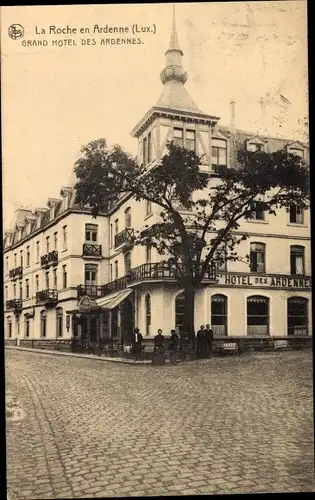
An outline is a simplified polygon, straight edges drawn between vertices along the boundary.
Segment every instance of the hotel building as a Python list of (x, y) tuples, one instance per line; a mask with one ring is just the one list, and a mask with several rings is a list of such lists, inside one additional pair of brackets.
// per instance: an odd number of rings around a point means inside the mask
[[(82, 342), (95, 343), (125, 340), (131, 327), (138, 326), (145, 339), (151, 339), (160, 327), (167, 336), (172, 328), (180, 328), (183, 316), (183, 294), (166, 262), (153, 249), (131, 244), (134, 231), (158, 221), (159, 207), (145, 201), (138, 202), (131, 196), (125, 195), (107, 212), (93, 219), (89, 210), (75, 203), (74, 187), (62, 187), (59, 198), (48, 198), (47, 207), (32, 211), (21, 209), (16, 211), (13, 229), (5, 233), (4, 254), (5, 338), (8, 342), (19, 338), (21, 342), (68, 340), (74, 336)], [(243, 221), (239, 232), (248, 234), (249, 238), (237, 248), (241, 255), (250, 254), (250, 263), (230, 262), (206, 276), (196, 295), (195, 310), (195, 330), (202, 324), (211, 323), (215, 337), (254, 339), (298, 337), (308, 339), (312, 334), (311, 313), (311, 270), (310, 213), (292, 205), (288, 212), (284, 209), (279, 210), (276, 216), (263, 212), (257, 203), (254, 219)], [(138, 160), (153, 167), (166, 152), (167, 141), (173, 140), (179, 145), (195, 150), (202, 158), (200, 169), (215, 177), (214, 167), (218, 164), (234, 165), (236, 150), (241, 147), (252, 151), (261, 150), (268, 152), (283, 150), (301, 155), (308, 162), (308, 146), (298, 141), (273, 138), (239, 130), (234, 125), (235, 104), (231, 102), (232, 116), (231, 127), (221, 126), (219, 117), (203, 113), (189, 95), (185, 87), (187, 76), (181, 62), (183, 54), (178, 42), (174, 19), (170, 43), (166, 56), (166, 64), (160, 76), (163, 85), (161, 95), (157, 102), (136, 125), (131, 133), (138, 142)]]

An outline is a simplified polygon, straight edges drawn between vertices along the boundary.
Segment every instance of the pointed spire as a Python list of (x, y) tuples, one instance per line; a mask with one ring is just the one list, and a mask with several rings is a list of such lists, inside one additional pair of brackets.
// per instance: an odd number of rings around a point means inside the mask
[(173, 4), (173, 15), (172, 28), (170, 42), (169, 47), (167, 52), (170, 51), (179, 51), (183, 56), (183, 53), (179, 45), (176, 27), (175, 7), (175, 4)]
[(183, 69), (181, 60), (182, 60), (183, 53), (179, 46), (176, 27), (175, 14), (175, 6), (173, 3), (173, 15), (171, 35), (169, 47), (165, 54), (165, 67), (160, 74), (160, 78), (163, 84), (163, 88), (162, 93), (156, 105), (158, 107), (194, 112), (200, 112), (200, 111), (189, 95), (184, 86), (188, 77), (187, 72)]

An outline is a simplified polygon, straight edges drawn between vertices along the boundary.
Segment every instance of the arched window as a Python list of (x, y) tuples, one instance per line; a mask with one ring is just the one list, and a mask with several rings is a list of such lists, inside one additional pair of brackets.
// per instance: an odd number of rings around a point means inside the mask
[(227, 297), (223, 295), (218, 294), (211, 296), (211, 326), (214, 335), (219, 336), (223, 335), (227, 335)]
[(179, 329), (179, 332), (181, 332), (183, 327), (184, 312), (185, 308), (184, 299), (184, 294), (183, 292), (178, 295), (177, 296), (175, 302), (175, 327)]
[(250, 271), (254, 273), (265, 273), (265, 244), (263, 243), (252, 242), (251, 244), (250, 242)]
[(7, 319), (7, 323), (8, 337), (11, 338), (12, 336), (12, 321), (11, 317), (8, 317)]
[(252, 296), (247, 298), (247, 334), (252, 336), (269, 335), (269, 298), (262, 296)]
[(151, 333), (151, 298), (150, 294), (146, 294), (145, 299), (145, 303), (146, 321), (146, 335), (150, 335)]
[(28, 316), (26, 314), (24, 317), (24, 328), (25, 338), (29, 338), (30, 334), (30, 320)]
[(59, 337), (63, 336), (63, 310), (61, 307), (57, 307), (59, 308), (56, 308), (56, 333), (57, 337)]
[(301, 297), (292, 297), (288, 298), (287, 305), (287, 331), (288, 335), (308, 335), (308, 299)]
[(127, 252), (124, 256), (125, 268), (125, 274), (127, 274), (131, 269), (131, 252)]
[(126, 207), (125, 214), (125, 228), (130, 228), (131, 226), (131, 209), (129, 206), (127, 209)]
[(305, 272), (304, 262), (305, 258), (305, 248), (302, 246), (296, 245), (294, 245), (290, 247), (290, 266), (291, 274), (294, 275), (303, 275)]
[(44, 309), (44, 311), (41, 311), (40, 315), (41, 325), (41, 337), (44, 337), (45, 339), (47, 332), (47, 313)]

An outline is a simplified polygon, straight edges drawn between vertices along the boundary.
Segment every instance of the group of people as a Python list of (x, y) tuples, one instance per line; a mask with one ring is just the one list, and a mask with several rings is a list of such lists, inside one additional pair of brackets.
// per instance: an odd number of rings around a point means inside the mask
[[(172, 331), (167, 343), (165, 338), (161, 329), (159, 329), (157, 334), (154, 338), (154, 352), (164, 356), (167, 349), (168, 351), (171, 362), (177, 362), (178, 353), (180, 345), (180, 338), (175, 329), (170, 330)], [(210, 357), (212, 351), (213, 333), (209, 324), (207, 324), (206, 328), (202, 325), (197, 333), (195, 345), (196, 356), (200, 358)], [(134, 355), (136, 360), (140, 359), (143, 348), (142, 341), (143, 343), (143, 337), (138, 328), (134, 328), (132, 335), (130, 348), (129, 352)]]
[(206, 328), (202, 325), (197, 333), (196, 340), (196, 353), (197, 357), (201, 358), (205, 358), (210, 356), (212, 351), (213, 336), (213, 332), (209, 324), (208, 325), (207, 323)]

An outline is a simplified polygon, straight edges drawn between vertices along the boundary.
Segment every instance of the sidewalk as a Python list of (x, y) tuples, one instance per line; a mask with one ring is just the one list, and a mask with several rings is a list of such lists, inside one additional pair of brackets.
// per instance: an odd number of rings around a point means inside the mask
[[(107, 361), (111, 362), (128, 364), (135, 365), (146, 365), (151, 364), (151, 361), (149, 360), (136, 361), (132, 359), (118, 358), (109, 357), (103, 356), (99, 356), (91, 354), (86, 354), (67, 352), (58, 351), (56, 350), (40, 349), (24, 347), (10, 346), (6, 346), (5, 349), (9, 349), (26, 351), (31, 352), (44, 354), (48, 354), (62, 356), (74, 357), (86, 359), (90, 359), (102, 361)], [(168, 360), (165, 361), (168, 362)]]

